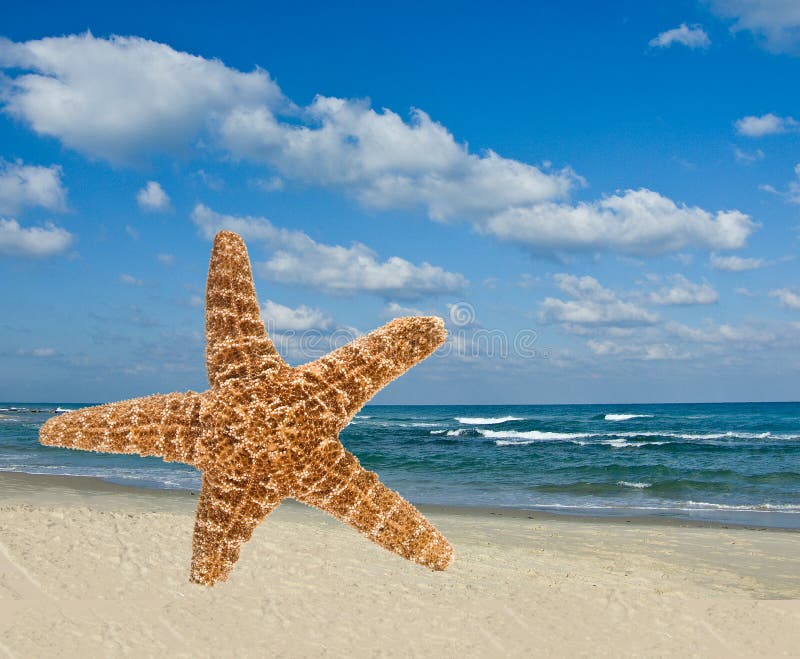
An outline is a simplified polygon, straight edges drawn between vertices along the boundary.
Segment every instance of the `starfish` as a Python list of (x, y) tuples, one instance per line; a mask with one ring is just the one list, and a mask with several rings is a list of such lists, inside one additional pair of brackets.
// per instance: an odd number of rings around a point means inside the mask
[(284, 362), (268, 336), (260, 313), (245, 242), (237, 234), (223, 230), (214, 239), (206, 290), (206, 363), (210, 388), (204, 392), (160, 394), (78, 410), (48, 420), (39, 431), (41, 444), (111, 453), (130, 453), (193, 465), (203, 474), (195, 521), (190, 581), (211, 586), (228, 578), (244, 544), (257, 526), (287, 497), (318, 508), (357, 529), (378, 545), (434, 570), (446, 570), (453, 558), (453, 548), (414, 506), (386, 486), (340, 443), (338, 435), (364, 405), (383, 387), (429, 355), (446, 339), (443, 320), (436, 317), (400, 317), (311, 363), (292, 368)]

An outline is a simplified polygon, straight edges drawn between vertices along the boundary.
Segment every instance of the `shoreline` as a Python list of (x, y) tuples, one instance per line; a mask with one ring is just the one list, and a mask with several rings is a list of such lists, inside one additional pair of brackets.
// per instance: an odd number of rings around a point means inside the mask
[[(0, 489), (5, 495), (0, 505), (4, 503), (26, 503), (23, 495), (35, 495), (41, 503), (48, 500), (46, 494), (69, 493), (67, 500), (83, 497), (96, 498), (105, 495), (126, 495), (130, 498), (127, 504), (119, 497), (118, 505), (136, 507), (140, 504), (157, 503), (161, 509), (184, 509), (190, 503), (196, 502), (199, 492), (182, 489), (154, 488), (124, 485), (108, 481), (100, 477), (67, 475), (33, 474), (22, 472), (0, 471)], [(413, 504), (425, 514), (444, 514), (452, 516), (482, 517), (497, 516), (512, 519), (542, 521), (560, 521), (567, 520), (580, 523), (631, 525), (635, 526), (720, 529), (736, 529), (796, 534), (800, 533), (800, 528), (700, 519), (686, 519), (670, 515), (632, 514), (617, 513), (594, 515), (581, 512), (557, 512), (536, 508), (442, 504)], [(306, 507), (292, 499), (287, 499), (282, 505)], [(66, 499), (53, 499), (53, 503), (62, 503)]]
[(603, 657), (676, 656), (789, 656), (800, 646), (800, 558), (797, 535), (791, 532), (664, 520), (591, 518), (502, 509), (419, 506), (455, 548), (455, 562), (444, 572), (433, 572), (378, 547), (351, 528), (320, 511), (292, 501), (282, 505), (255, 529), (228, 581), (209, 588), (189, 583), (196, 493), (123, 487), (93, 478), (0, 473), (0, 656), (148, 656), (205, 657), (228, 656), (598, 656)]
[[(796, 495), (800, 477), (791, 466), (800, 455), (800, 403), (778, 403), (749, 407), (737, 404), (696, 406), (697, 412), (682, 404), (633, 407), (596, 405), (571, 411), (550, 405), (504, 409), (491, 406), (368, 406), (353, 421), (342, 441), (351, 451), (366, 458), (370, 469), (376, 469), (388, 486), (420, 507), (462, 508), (471, 513), (494, 509), (501, 514), (528, 513), (578, 519), (617, 520), (640, 524), (672, 524), (800, 530), (800, 501)], [(200, 488), (200, 474), (191, 467), (144, 461), (134, 455), (107, 458), (87, 452), (68, 454), (39, 445), (36, 429), (44, 415), (32, 415), (29, 423), (20, 415), (0, 425), (0, 469), (51, 475), (95, 477), (123, 487), (187, 491)]]

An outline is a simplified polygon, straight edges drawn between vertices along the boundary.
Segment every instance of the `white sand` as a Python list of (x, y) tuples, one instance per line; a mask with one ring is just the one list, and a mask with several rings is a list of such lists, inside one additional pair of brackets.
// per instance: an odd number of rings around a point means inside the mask
[(250, 656), (800, 656), (800, 533), (690, 525), (558, 518), (538, 514), (426, 509), (426, 513), (456, 547), (456, 559), (449, 571), (436, 574), (384, 551), (322, 513), (294, 504), (285, 504), (260, 527), (244, 550), (229, 582), (210, 589), (188, 584), (194, 498), (186, 494), (153, 493), (110, 487), (88, 479), (66, 479), (0, 474), (0, 656)]

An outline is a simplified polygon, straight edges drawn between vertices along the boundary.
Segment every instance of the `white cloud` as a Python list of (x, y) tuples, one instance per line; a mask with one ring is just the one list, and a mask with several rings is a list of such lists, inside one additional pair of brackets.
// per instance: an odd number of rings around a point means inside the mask
[(795, 310), (800, 310), (800, 294), (797, 292), (787, 288), (783, 288), (770, 291), (769, 295), (778, 299), (781, 306)]
[(770, 264), (763, 259), (748, 257), (741, 257), (733, 255), (727, 256), (721, 256), (716, 254), (712, 254), (709, 260), (710, 265), (715, 269), (725, 271), (740, 272), (758, 269)]
[(197, 205), (192, 214), (192, 219), (206, 238), (211, 239), (219, 230), (226, 229), (237, 232), (247, 239), (265, 242), (273, 251), (267, 261), (255, 264), (256, 272), (274, 281), (289, 284), (299, 284), (332, 293), (343, 294), (366, 292), (401, 299), (411, 299), (429, 295), (458, 292), (468, 284), (463, 276), (426, 263), (418, 265), (396, 256), (380, 261), (372, 250), (358, 242), (348, 247), (318, 243), (304, 233), (276, 227), (264, 218), (231, 216), (217, 213), (205, 206)]
[[(295, 365), (312, 361), (346, 344), (362, 335), (361, 331), (354, 327), (338, 325), (334, 327), (320, 328), (310, 327), (304, 330), (282, 330), (273, 327), (272, 323), (267, 319), (267, 327), (276, 348), (283, 358), (291, 365)], [(314, 330), (310, 336), (305, 332)]]
[(198, 169), (194, 174), (200, 181), (210, 189), (214, 191), (222, 191), (225, 187), (225, 182), (221, 177), (214, 173), (205, 171), (204, 169)]
[(464, 288), (466, 281), (462, 275), (448, 272), (439, 267), (424, 263), (418, 266), (404, 259), (394, 256), (379, 262), (374, 252), (363, 244), (355, 243), (348, 247), (319, 244), (306, 236), (307, 244), (300, 250), (281, 250), (276, 252), (265, 262), (258, 264), (257, 268), (260, 273), (274, 281), (290, 284), (299, 284), (334, 293), (349, 294), (356, 292), (371, 292), (381, 295), (407, 299), (458, 291)]
[(223, 149), (226, 155), (261, 163), (272, 170), (264, 180), (268, 188), (277, 188), (285, 180), (336, 188), (374, 209), (422, 209), (435, 221), (469, 221), (479, 230), (538, 251), (619, 251), (626, 254), (659, 254), (687, 248), (720, 249), (743, 245), (755, 225), (739, 211), (711, 212), (679, 205), (651, 190), (636, 190), (575, 205), (567, 203), (568, 193), (585, 182), (568, 167), (552, 169), (548, 162), (538, 166), (504, 157), (490, 150), (476, 153), (421, 110), (413, 109), (409, 120), (388, 109), (374, 110), (368, 101), (319, 96), (302, 109), (288, 101), (264, 70), (244, 74), (219, 62), (177, 51), (165, 45), (134, 37), (96, 38), (88, 34), (17, 43), (0, 40), (0, 64), (9, 74), (3, 99), (6, 112), (28, 123), (39, 134), (50, 135), (92, 157), (125, 163), (156, 152), (171, 152), (193, 143), (202, 149)]
[(650, 294), (651, 303), (662, 305), (704, 305), (716, 303), (719, 297), (715, 289), (706, 281), (699, 283), (692, 282), (679, 274), (672, 277), (672, 285)]
[(570, 301), (547, 296), (540, 306), (540, 321), (546, 323), (560, 323), (567, 326), (631, 326), (652, 324), (658, 321), (658, 316), (635, 304), (620, 299), (617, 293), (600, 285), (597, 280), (589, 276), (579, 277), (567, 274), (556, 274), (555, 278), (559, 288), (570, 296)]
[(407, 316), (426, 316), (431, 314), (417, 308), (401, 305), (396, 302), (389, 302), (383, 310), (381, 315), (385, 318), (393, 318)]
[(649, 361), (684, 360), (690, 358), (690, 353), (668, 343), (622, 343), (614, 341), (592, 339), (587, 341), (587, 345), (593, 354), (600, 356), (621, 356), (629, 359)]
[(66, 250), (73, 243), (73, 236), (66, 230), (49, 223), (42, 227), (23, 227), (14, 219), (0, 219), (0, 255), (35, 257), (43, 257), (52, 256)]
[(285, 186), (285, 182), (280, 177), (275, 176), (266, 178), (253, 180), (253, 185), (265, 192), (273, 192), (282, 190)]
[(517, 286), (523, 289), (529, 289), (539, 285), (542, 281), (540, 277), (535, 277), (529, 273), (522, 273), (516, 283)]
[(37, 347), (39, 348), (27, 349), (18, 349), (17, 354), (21, 356), (30, 356), (38, 358), (47, 358), (56, 356), (57, 352), (54, 348), (48, 347)]
[(268, 300), (262, 306), (262, 315), (269, 331), (303, 331), (315, 329), (324, 330), (330, 328), (332, 324), (332, 318), (320, 310), (311, 308), (304, 305), (293, 308)]
[(743, 164), (752, 164), (764, 159), (765, 155), (762, 149), (757, 149), (751, 153), (734, 146), (734, 156), (736, 161)]
[(796, 178), (788, 184), (786, 195), (787, 200), (791, 203), (800, 204), (800, 163), (798, 163), (794, 169), (795, 176)]
[(120, 281), (128, 285), (135, 286), (141, 286), (145, 283), (141, 280), (127, 273), (120, 274)]
[(785, 191), (778, 189), (771, 185), (760, 185), (759, 189), (781, 197), (789, 203), (796, 204), (800, 204), (800, 164), (797, 164), (794, 168), (795, 178), (788, 183)]
[(796, 130), (799, 124), (796, 120), (789, 116), (783, 117), (770, 113), (759, 116), (746, 116), (737, 120), (734, 124), (737, 132), (743, 136), (756, 138), (768, 135), (779, 134)]
[(244, 74), (219, 62), (177, 51), (166, 45), (135, 37), (94, 38), (90, 33), (18, 43), (0, 40), (0, 65), (11, 73), (5, 97), (5, 111), (29, 124), (37, 133), (54, 137), (89, 156), (125, 163), (152, 152), (178, 150), (204, 134), (236, 156), (266, 163), (286, 177), (311, 183), (342, 187), (365, 203), (377, 207), (424, 206), (435, 219), (499, 210), (513, 204), (530, 203), (562, 196), (579, 180), (569, 169), (551, 172), (489, 152), (483, 155), (470, 154), (442, 125), (431, 120), (425, 113), (414, 109), (410, 124), (390, 110), (374, 111), (365, 101), (319, 96), (299, 113), (303, 123), (280, 121), (275, 112), (296, 111), (264, 70)]
[(673, 322), (666, 325), (665, 330), (670, 335), (691, 343), (710, 344), (726, 344), (751, 343), (766, 344), (775, 339), (775, 334), (764, 329), (749, 325), (743, 325), (719, 324), (707, 323), (701, 328), (690, 327), (680, 323)]
[(609, 330), (615, 328), (600, 328), (607, 336), (603, 338), (593, 338), (587, 341), (587, 345), (592, 353), (599, 356), (616, 356), (626, 359), (649, 361), (654, 360), (683, 360), (691, 358), (697, 363), (707, 359), (712, 355), (722, 359), (723, 364), (739, 359), (744, 345), (748, 353), (797, 344), (797, 327), (790, 324), (768, 326), (762, 323), (748, 323), (740, 325), (717, 324), (707, 321), (697, 328), (676, 322), (670, 322), (638, 328), (628, 336), (614, 337)]
[(156, 256), (158, 260), (162, 265), (169, 266), (167, 267), (174, 265), (175, 259), (175, 255), (168, 253), (161, 253)]
[(170, 198), (159, 183), (155, 181), (148, 181), (144, 187), (138, 191), (136, 198), (138, 204), (141, 209), (145, 211), (167, 211), (170, 207)]
[(760, 190), (773, 194), (782, 198), (788, 203), (795, 204), (800, 204), (800, 163), (794, 166), (795, 179), (789, 181), (785, 190), (781, 190), (772, 185), (764, 184), (758, 186)]
[(67, 192), (61, 181), (61, 168), (56, 165), (46, 167), (42, 166), (26, 165), (19, 161), (11, 163), (0, 160), (0, 213), (15, 213), (28, 206), (39, 206), (54, 211), (63, 211), (66, 207), (66, 198)]
[(0, 39), (0, 64), (10, 75), (3, 99), (6, 113), (28, 124), (37, 134), (55, 137), (66, 145), (91, 157), (117, 162), (129, 162), (144, 154), (185, 148), (199, 133), (232, 108), (282, 102), (280, 90), (265, 72), (259, 69), (247, 74), (227, 67), (218, 60), (194, 56), (142, 38), (113, 36), (105, 39), (86, 34), (49, 38), (18, 43)]
[(303, 112), (308, 125), (281, 123), (268, 108), (240, 108), (230, 113), (223, 121), (220, 132), (222, 142), (234, 155), (265, 163), (277, 169), (284, 177), (309, 183), (342, 188), (368, 206), (382, 209), (422, 206), (434, 220), (462, 219), (497, 211), (515, 205), (535, 203), (564, 196), (580, 179), (567, 169), (551, 173), (525, 163), (501, 157), (492, 151), (479, 155), (469, 153), (467, 146), (457, 143), (449, 131), (420, 110), (413, 110), (409, 123), (387, 108), (378, 113), (365, 101), (318, 96)]
[(681, 44), (691, 49), (702, 48), (704, 49), (709, 47), (711, 42), (707, 34), (700, 25), (695, 25), (689, 26), (683, 22), (679, 27), (665, 31), (659, 34), (648, 43), (652, 47), (665, 48), (675, 44)]
[(714, 11), (722, 17), (733, 19), (732, 29), (734, 32), (743, 30), (750, 31), (769, 50), (776, 52), (795, 52), (800, 42), (800, 4), (795, 0), (709, 0)]
[(757, 226), (748, 216), (738, 211), (719, 211), (713, 214), (703, 209), (679, 204), (653, 191), (642, 189), (628, 191), (592, 202), (584, 202), (574, 205), (548, 203), (524, 208), (514, 208), (489, 218), (484, 227), (485, 231), (499, 238), (537, 250), (550, 251), (615, 251), (630, 255), (660, 254), (689, 248), (732, 249), (742, 247), (750, 234)]

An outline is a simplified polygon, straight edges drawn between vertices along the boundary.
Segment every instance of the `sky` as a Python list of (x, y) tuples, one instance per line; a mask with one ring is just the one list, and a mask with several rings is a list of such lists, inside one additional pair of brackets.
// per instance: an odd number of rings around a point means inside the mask
[(266, 326), (282, 354), (292, 365), (308, 361), (400, 315), (433, 314), (445, 318), (450, 338), (438, 352), (381, 392), (373, 402), (397, 404), (604, 403), (797, 400), (800, 377), (800, 270), (796, 256), (800, 234), (800, 6), (793, 0), (674, 0), (658, 2), (568, 0), (558, 3), (354, 3), (264, 3), (192, 4), (192, 10), (163, 3), (22, 3), (5, 13), (0, 32), (0, 401), (102, 402), (172, 390), (204, 390), (204, 285), (213, 235), (224, 228), (239, 232), (247, 242)]

